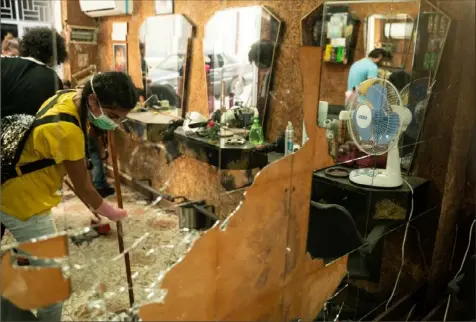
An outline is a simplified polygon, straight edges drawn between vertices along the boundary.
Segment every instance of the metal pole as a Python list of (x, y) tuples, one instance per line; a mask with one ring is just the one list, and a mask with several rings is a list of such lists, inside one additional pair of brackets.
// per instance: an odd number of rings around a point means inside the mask
[[(123, 209), (123, 203), (121, 189), (120, 179), (118, 167), (117, 157), (114, 132), (112, 131), (108, 131), (109, 150), (110, 150), (115, 183), (116, 194), (117, 198), (117, 204), (119, 208)], [(128, 286), (130, 307), (132, 307), (134, 303), (134, 298), (132, 277), (131, 270), (130, 262), (129, 253), (125, 253), (124, 256), (126, 270), (126, 274)], [(122, 222), (118, 221), (116, 224), (118, 236), (119, 251), (122, 253), (124, 252), (123, 229)]]

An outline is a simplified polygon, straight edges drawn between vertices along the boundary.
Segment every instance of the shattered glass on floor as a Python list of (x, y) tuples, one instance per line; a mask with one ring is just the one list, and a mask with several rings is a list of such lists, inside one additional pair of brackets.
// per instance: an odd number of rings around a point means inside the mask
[[(72, 295), (64, 304), (62, 321), (95, 320), (133, 320), (134, 311), (118, 314), (116, 313), (130, 309), (124, 259), (119, 253), (116, 224), (105, 220), (104, 224), (110, 223), (111, 231), (106, 235), (98, 235), (92, 230), (81, 240), (69, 238), (69, 257), (68, 264), (71, 269)], [(123, 186), (122, 191), (124, 207), (128, 212), (128, 218), (123, 221), (125, 250), (129, 250), (135, 300), (136, 306), (163, 298), (165, 290), (161, 290), (159, 281), (163, 278), (166, 269), (173, 265), (187, 250), (200, 233), (196, 231), (179, 231), (177, 208), (163, 209), (156, 205), (150, 205), (144, 196)], [(93, 214), (70, 190), (64, 189), (63, 202), (52, 210), (58, 231), (76, 232), (82, 228), (90, 227)], [(2, 241), (3, 246), (14, 242), (13, 237), (7, 232)], [(116, 196), (106, 199), (113, 205), (117, 204)]]

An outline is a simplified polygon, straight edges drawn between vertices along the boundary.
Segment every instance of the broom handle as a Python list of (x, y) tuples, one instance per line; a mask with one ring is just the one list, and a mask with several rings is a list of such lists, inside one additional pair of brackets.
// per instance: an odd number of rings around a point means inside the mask
[[(123, 209), (123, 201), (122, 197), (120, 179), (118, 167), (117, 156), (115, 141), (115, 136), (113, 131), (108, 131), (108, 139), (110, 154), (112, 163), (117, 200), (118, 207)], [(126, 274), (128, 286), (130, 307), (132, 307), (134, 303), (134, 298), (132, 277), (129, 253), (127, 251), (124, 256), (126, 270)], [(120, 254), (124, 252), (123, 229), (122, 222), (117, 220), (116, 224), (118, 235), (118, 240)]]

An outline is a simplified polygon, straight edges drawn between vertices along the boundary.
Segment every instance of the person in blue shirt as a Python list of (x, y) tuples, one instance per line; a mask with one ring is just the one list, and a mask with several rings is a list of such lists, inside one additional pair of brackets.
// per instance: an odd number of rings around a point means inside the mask
[(349, 97), (353, 90), (357, 88), (361, 83), (368, 79), (378, 77), (378, 68), (382, 61), (390, 58), (390, 54), (385, 50), (381, 48), (377, 48), (372, 50), (366, 58), (361, 59), (353, 64), (350, 69), (348, 77), (348, 82), (346, 94), (346, 99)]

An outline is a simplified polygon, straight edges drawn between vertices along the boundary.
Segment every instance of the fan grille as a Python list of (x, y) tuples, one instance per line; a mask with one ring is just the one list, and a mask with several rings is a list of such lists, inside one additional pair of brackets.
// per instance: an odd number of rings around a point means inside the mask
[(398, 142), (398, 138), (401, 130), (401, 121), (399, 115), (394, 111), (394, 107), (402, 107), (402, 102), (400, 96), (396, 88), (388, 81), (384, 79), (370, 79), (363, 82), (348, 99), (346, 108), (349, 112), (350, 116), (348, 123), (348, 128), (352, 138), (362, 152), (372, 155), (380, 155), (386, 153), (392, 146)]
[(419, 133), (420, 127), (422, 123), (427, 103), (428, 96), (429, 78), (427, 77), (422, 77), (414, 80), (408, 84), (401, 90), (400, 94), (402, 101), (403, 106), (409, 109), (412, 115), (412, 120), (407, 129), (406, 134), (413, 139), (417, 139)]

